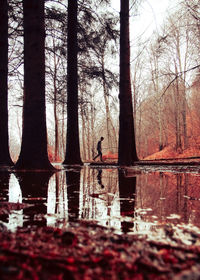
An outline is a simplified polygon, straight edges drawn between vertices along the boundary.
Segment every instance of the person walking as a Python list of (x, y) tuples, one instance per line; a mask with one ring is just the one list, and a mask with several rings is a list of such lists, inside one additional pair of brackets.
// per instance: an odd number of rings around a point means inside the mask
[(101, 137), (97, 144), (97, 150), (98, 154), (92, 159), (94, 160), (98, 157), (100, 157), (100, 159), (103, 163), (102, 154), (102, 149), (101, 144), (104, 139), (104, 137)]

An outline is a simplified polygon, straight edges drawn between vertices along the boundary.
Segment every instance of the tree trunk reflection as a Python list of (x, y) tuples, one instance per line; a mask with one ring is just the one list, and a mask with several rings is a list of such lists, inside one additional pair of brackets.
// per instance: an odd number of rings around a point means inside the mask
[(120, 205), (120, 209), (121, 217), (131, 217), (133, 221), (122, 221), (121, 224), (121, 228), (123, 232), (129, 232), (134, 225), (133, 219), (134, 220), (135, 203), (136, 183), (136, 177), (126, 177), (126, 176), (123, 171), (119, 170), (118, 177), (119, 181), (119, 185)]

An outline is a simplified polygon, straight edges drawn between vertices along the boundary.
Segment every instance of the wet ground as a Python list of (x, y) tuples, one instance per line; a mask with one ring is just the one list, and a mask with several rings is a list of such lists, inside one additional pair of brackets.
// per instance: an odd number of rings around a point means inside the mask
[(200, 167), (196, 166), (139, 166), (126, 169), (119, 169), (116, 167), (109, 166), (109, 168), (84, 166), (82, 169), (64, 169), (53, 174), (41, 172), (22, 172), (20, 173), (0, 172), (0, 227), (8, 229), (14, 232), (19, 227), (30, 228), (34, 226), (40, 228), (47, 226), (56, 228), (67, 229), (79, 221), (83, 221), (113, 229), (115, 233), (120, 234), (125, 233), (145, 237), (149, 240), (154, 240), (173, 244), (178, 240), (187, 245), (193, 244), (197, 241), (200, 225)]

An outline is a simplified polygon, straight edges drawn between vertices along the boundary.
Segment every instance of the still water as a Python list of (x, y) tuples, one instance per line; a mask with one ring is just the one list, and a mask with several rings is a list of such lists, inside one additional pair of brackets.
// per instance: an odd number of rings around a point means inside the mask
[(102, 168), (85, 166), (80, 169), (65, 169), (52, 174), (42, 172), (0, 173), (0, 199), (1, 203), (0, 212), (0, 226), (15, 231), (17, 227), (42, 226), (50, 226), (64, 228), (68, 227), (79, 221), (83, 221), (92, 222), (107, 228), (112, 228), (115, 232), (120, 234), (124, 232), (162, 241), (171, 241), (179, 239), (186, 244), (192, 244), (192, 236), (199, 233), (200, 225), (200, 169), (197, 167), (155, 167), (137, 167), (127, 170), (120, 170), (117, 168)]

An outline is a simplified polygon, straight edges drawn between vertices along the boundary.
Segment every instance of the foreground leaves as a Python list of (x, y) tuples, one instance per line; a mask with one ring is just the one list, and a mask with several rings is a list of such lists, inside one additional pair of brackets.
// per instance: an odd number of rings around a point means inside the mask
[(33, 280), (42, 279), (86, 279), (134, 279), (132, 280), (154, 279), (158, 280), (165, 279), (199, 279), (200, 275), (200, 246), (171, 245), (150, 241), (149, 242), (144, 238), (128, 235), (117, 235), (110, 231), (105, 231), (105, 228), (85, 223), (70, 226), (67, 231), (52, 227), (39, 228), (19, 229), (14, 234), (3, 229), (0, 233), (0, 279), (35, 279)]

